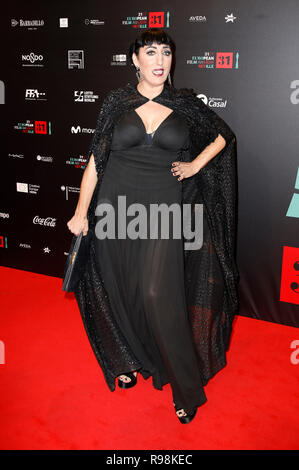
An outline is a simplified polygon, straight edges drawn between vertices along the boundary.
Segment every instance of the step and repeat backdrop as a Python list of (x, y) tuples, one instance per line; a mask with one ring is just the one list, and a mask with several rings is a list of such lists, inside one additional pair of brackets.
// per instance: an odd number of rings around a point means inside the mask
[(30, 2), (14, 1), (1, 5), (1, 67), (0, 71), (1, 159), (0, 246), (1, 265), (62, 278), (72, 235), (66, 224), (73, 215), (78, 200), (81, 180), (98, 113), (104, 97), (112, 89), (137, 81), (134, 67), (129, 63), (128, 50), (137, 33), (148, 27), (165, 28), (173, 38), (177, 48), (173, 78), (173, 86), (193, 88), (201, 99), (227, 122), (236, 134), (238, 154), (238, 221), (237, 258), (240, 275), (240, 314), (268, 321), (299, 327), (299, 175), (298, 144), (299, 78), (298, 55), (299, 33), (299, 5), (296, 0), (244, 1), (200, 1), (100, 2), (96, 0), (44, 2), (34, 0)]

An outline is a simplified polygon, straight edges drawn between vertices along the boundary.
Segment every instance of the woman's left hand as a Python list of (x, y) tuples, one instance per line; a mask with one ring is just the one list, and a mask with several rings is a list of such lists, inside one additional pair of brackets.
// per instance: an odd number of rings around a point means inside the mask
[(186, 178), (190, 177), (199, 172), (198, 166), (193, 161), (191, 162), (186, 162), (176, 161), (178, 162), (173, 162), (172, 165), (171, 171), (174, 176), (180, 176), (177, 178), (179, 182), (180, 181), (185, 178)]

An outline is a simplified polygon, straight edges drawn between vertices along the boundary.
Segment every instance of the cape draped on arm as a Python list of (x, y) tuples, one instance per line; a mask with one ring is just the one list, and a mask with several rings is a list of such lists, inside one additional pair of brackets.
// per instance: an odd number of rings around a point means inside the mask
[[(229, 346), (233, 320), (238, 308), (237, 284), (239, 277), (235, 256), (237, 182), (236, 167), (236, 141), (234, 133), (224, 121), (198, 98), (192, 89), (176, 89), (165, 84), (162, 93), (153, 100), (176, 111), (185, 117), (189, 127), (190, 145), (189, 150), (182, 152), (182, 161), (191, 161), (220, 134), (226, 139), (226, 146), (194, 176), (182, 180), (182, 204), (203, 204), (203, 246), (197, 250), (184, 250), (186, 299), (192, 333), (201, 368), (202, 381), (204, 385), (221, 369), (226, 365), (226, 352)], [(95, 355), (102, 369), (107, 385), (111, 391), (115, 391), (115, 379), (122, 373), (137, 370), (142, 366), (131, 350), (114, 317), (104, 285), (100, 267), (96, 261), (94, 241), (92, 240), (87, 264), (84, 273), (75, 290), (75, 294), (86, 332)], [(120, 120), (124, 113), (143, 105), (148, 99), (138, 92), (135, 85), (129, 83), (125, 86), (111, 91), (104, 99), (97, 118), (96, 127), (88, 153), (87, 163), (93, 153), (98, 179), (88, 211), (89, 228), (95, 228), (95, 212), (97, 196), (109, 155), (114, 126)]]

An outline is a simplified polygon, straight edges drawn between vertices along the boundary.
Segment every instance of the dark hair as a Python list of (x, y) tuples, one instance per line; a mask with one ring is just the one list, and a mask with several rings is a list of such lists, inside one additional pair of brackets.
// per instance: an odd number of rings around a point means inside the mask
[(175, 51), (175, 43), (167, 32), (162, 29), (154, 28), (148, 28), (140, 33), (133, 43), (132, 42), (129, 48), (129, 57), (131, 65), (134, 65), (132, 58), (134, 51), (138, 57), (139, 49), (140, 47), (144, 47), (146, 45), (152, 45), (153, 43), (169, 45), (169, 46), (173, 55)]

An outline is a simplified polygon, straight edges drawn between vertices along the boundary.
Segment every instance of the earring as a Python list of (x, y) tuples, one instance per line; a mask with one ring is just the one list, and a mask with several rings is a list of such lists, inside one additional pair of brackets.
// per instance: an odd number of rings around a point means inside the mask
[(168, 81), (169, 85), (172, 85), (171, 81), (171, 77), (169, 72), (168, 77)]
[(139, 83), (140, 79), (140, 69), (137, 65), (136, 70), (136, 75)]

